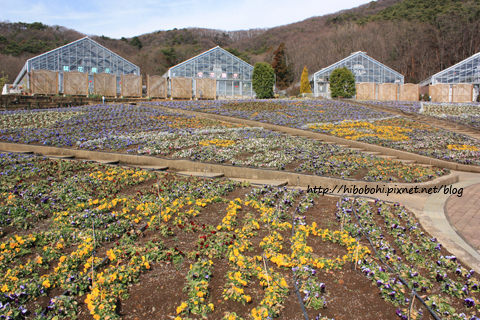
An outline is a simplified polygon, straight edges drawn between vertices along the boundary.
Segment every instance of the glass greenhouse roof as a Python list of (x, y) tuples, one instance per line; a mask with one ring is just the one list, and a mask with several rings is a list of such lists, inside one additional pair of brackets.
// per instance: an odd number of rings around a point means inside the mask
[(28, 60), (15, 80), (15, 84), (20, 83), (26, 73), (35, 70), (46, 70), (57, 71), (60, 73), (74, 71), (91, 74), (98, 73), (110, 73), (118, 76), (128, 74), (133, 74), (140, 75), (140, 68), (121, 57), (110, 50), (87, 37), (78, 40), (35, 57)]
[(352, 54), (346, 58), (321, 70), (316, 72), (313, 76), (315, 82), (322, 82), (324, 83), (329, 82), (329, 78), (334, 69), (346, 67), (353, 72), (357, 83), (367, 82), (370, 83), (404, 83), (404, 76), (370, 57), (363, 52), (359, 51)]
[(440, 72), (421, 82), (421, 85), (436, 84), (456, 84), (463, 83), (480, 84), (480, 52)]
[(170, 77), (205, 78), (214, 78), (218, 80), (236, 80), (251, 81), (253, 70), (253, 66), (252, 66), (234, 55), (218, 46), (181, 63), (169, 69), (163, 77)]

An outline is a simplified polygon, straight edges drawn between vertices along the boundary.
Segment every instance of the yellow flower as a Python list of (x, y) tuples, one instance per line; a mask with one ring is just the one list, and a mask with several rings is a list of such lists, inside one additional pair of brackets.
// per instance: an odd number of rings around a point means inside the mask
[(4, 284), (1, 289), (2, 292), (7, 292), (9, 289), (7, 285), (5, 284)]
[(46, 280), (42, 282), (42, 286), (46, 287), (44, 288), (49, 288), (51, 285), (48, 279), (46, 279)]

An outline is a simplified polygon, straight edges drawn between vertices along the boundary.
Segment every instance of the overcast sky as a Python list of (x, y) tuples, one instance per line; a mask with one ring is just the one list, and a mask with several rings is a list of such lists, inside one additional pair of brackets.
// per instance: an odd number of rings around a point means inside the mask
[(359, 0), (324, 1), (316, 0), (242, 0), (235, 1), (227, 0), (161, 0), (157, 1), (151, 0), (104, 0), (100, 1), (86, 0), (0, 0), (0, 21), (21, 22), (41, 22), (48, 25), (60, 25), (90, 35), (103, 35), (114, 38), (131, 37), (159, 30), (170, 30), (174, 28), (199, 27), (225, 30), (229, 31), (256, 28), (268, 28), (300, 21), (313, 16), (319, 16), (355, 7), (371, 1)]

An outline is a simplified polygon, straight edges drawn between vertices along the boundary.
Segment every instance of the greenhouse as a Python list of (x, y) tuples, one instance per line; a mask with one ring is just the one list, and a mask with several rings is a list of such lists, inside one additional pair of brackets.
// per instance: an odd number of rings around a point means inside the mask
[(169, 69), (164, 75), (169, 81), (169, 92), (172, 98), (190, 98), (194, 96), (197, 98), (237, 97), (253, 97), (252, 80), (253, 66), (218, 46), (181, 63)]
[(480, 83), (480, 52), (424, 80), (420, 84), (421, 87), (430, 86), (428, 91), (432, 101), (443, 102), (469, 102), (478, 100)]
[(440, 72), (421, 82), (420, 85), (424, 86), (433, 84), (463, 84), (463, 83), (480, 85), (480, 52), (446, 69)]
[(359, 51), (351, 54), (350, 56), (315, 73), (311, 79), (314, 83), (314, 95), (317, 97), (322, 96), (326, 98), (330, 98), (329, 82), (329, 78), (334, 69), (346, 67), (354, 73), (356, 81), (356, 83), (369, 83), (382, 84), (387, 83), (400, 84), (404, 84), (404, 76), (370, 57), (364, 52)]
[[(49, 80), (57, 86), (55, 92), (64, 92), (64, 75), (80, 75), (82, 78), (88, 87), (88, 92), (94, 92), (94, 74), (105, 74), (114, 76), (116, 91), (120, 92), (120, 82), (121, 75), (135, 75), (140, 76), (140, 68), (87, 37), (78, 40), (30, 59), (26, 63), (15, 80), (14, 84), (21, 84), (31, 89), (31, 78), (32, 72), (41, 72), (50, 73)], [(83, 87), (83, 80), (81, 84)]]

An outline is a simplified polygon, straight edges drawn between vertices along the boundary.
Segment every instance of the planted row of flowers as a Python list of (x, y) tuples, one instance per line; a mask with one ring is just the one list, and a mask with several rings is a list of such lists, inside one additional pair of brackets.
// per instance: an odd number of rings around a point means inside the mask
[[(469, 271), (460, 264), (454, 256), (444, 256), (441, 251), (442, 247), (435, 238), (428, 237), (421, 229), (415, 218), (400, 205), (388, 205), (380, 201), (376, 201), (374, 207), (364, 199), (357, 199), (343, 198), (339, 204), (337, 219), (343, 222), (344, 229), (353, 235), (366, 236), (370, 238), (380, 257), (393, 271), (370, 256), (360, 260), (362, 272), (376, 284), (383, 298), (402, 308), (397, 310), (397, 315), (403, 319), (407, 319), (409, 312), (416, 318), (422, 318), (422, 312), (417, 302), (417, 309), (409, 310), (411, 291), (415, 290), (421, 293), (429, 306), (443, 319), (478, 319), (480, 308), (477, 303), (480, 296), (479, 281), (473, 278), (473, 270)], [(399, 275), (407, 282), (408, 287), (400, 280)]]

